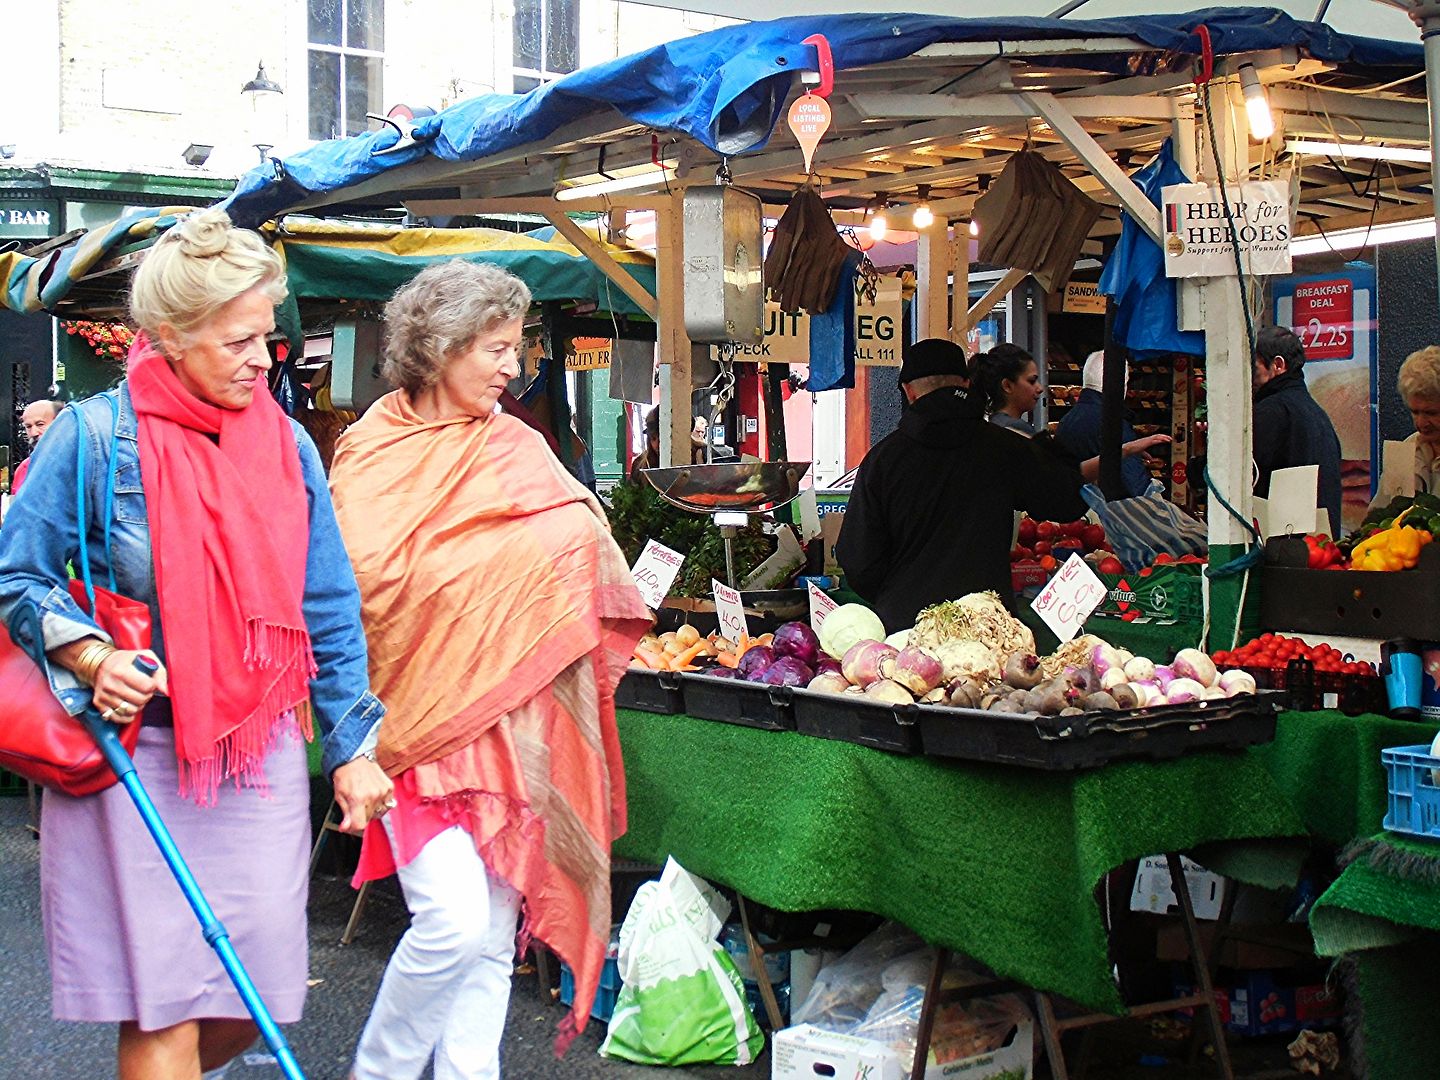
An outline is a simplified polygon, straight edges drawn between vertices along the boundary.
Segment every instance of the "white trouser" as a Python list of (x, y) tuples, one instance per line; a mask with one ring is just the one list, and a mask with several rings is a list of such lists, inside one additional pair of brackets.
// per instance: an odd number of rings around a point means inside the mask
[(412, 921), (390, 960), (356, 1054), (355, 1080), (416, 1080), (433, 1055), (435, 1080), (492, 1080), (499, 1077), (499, 1050), (510, 994), (520, 896), (515, 890), (490, 876), (468, 832), (455, 826), (434, 837), (411, 863), (397, 871)]

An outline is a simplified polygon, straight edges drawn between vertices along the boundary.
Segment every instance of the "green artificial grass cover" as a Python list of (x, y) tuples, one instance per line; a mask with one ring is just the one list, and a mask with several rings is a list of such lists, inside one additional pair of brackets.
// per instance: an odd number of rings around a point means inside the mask
[(931, 941), (975, 957), (1003, 975), (1111, 1013), (1124, 1011), (1113, 978), (1095, 886), (1108, 870), (1142, 856), (1227, 841), (1297, 837), (1304, 829), (1265, 766), (1255, 754), (1200, 754), (1165, 763), (1127, 763), (1075, 774), (909, 758), (794, 733), (766, 732), (692, 718), (621, 711), (619, 721), (628, 785), (629, 831), (615, 846), (617, 856), (659, 863), (672, 854), (685, 868), (781, 910), (855, 909), (896, 919)]

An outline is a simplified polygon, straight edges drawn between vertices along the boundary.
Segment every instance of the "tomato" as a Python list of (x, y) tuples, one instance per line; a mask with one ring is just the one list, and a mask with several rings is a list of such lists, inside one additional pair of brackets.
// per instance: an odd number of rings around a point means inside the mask
[(1027, 546), (1032, 546), (1036, 538), (1037, 528), (1036, 522), (1027, 516), (1022, 518), (1018, 527), (1018, 543)]
[(1064, 536), (1071, 538), (1081, 538), (1088, 523), (1084, 519), (1064, 524), (1060, 530)]
[(1058, 564), (1056, 559), (1052, 555), (1046, 554), (1039, 558), (1039, 564), (1043, 570), (1054, 570)]
[(1124, 570), (1123, 564), (1115, 556), (1108, 556), (1100, 561), (1098, 565), (1098, 569), (1100, 573), (1111, 574), (1122, 574)]
[(1051, 542), (1042, 539), (1037, 541), (1033, 547), (1035, 556), (1049, 556), (1053, 550), (1053, 546)]
[(1154, 565), (1156, 566), (1172, 564), (1176, 562), (1176, 558), (1168, 553), (1164, 552), (1159, 552), (1154, 559)]
[(1054, 540), (1057, 534), (1057, 527), (1054, 523), (1046, 521), (1037, 524), (1035, 535), (1038, 540), (1050, 542)]
[(1096, 524), (1085, 524), (1080, 537), (1087, 551), (1093, 551), (1098, 549), (1104, 544), (1106, 537), (1103, 527)]

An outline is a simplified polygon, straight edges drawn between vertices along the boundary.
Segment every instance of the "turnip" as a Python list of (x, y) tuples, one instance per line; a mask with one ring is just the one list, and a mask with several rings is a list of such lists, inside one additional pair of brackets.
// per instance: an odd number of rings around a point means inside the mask
[(1012, 687), (1019, 689), (1030, 689), (1042, 682), (1041, 661), (1035, 654), (1016, 650), (1008, 656), (1003, 667), (1002, 680)]
[(843, 674), (850, 683), (863, 688), (884, 677), (882, 673), (882, 662), (897, 655), (897, 650), (877, 640), (867, 640), (854, 645), (845, 653), (841, 663)]
[(866, 698), (888, 704), (895, 705), (906, 705), (914, 703), (914, 698), (908, 689), (892, 680), (881, 679), (870, 683), (864, 690)]
[(1135, 658), (1135, 654), (1123, 648), (1117, 648), (1116, 651), (1118, 659), (1118, 666), (1122, 668)]
[(1202, 700), (1222, 700), (1228, 697), (1224, 689), (1218, 685), (1206, 687)]
[(1080, 666), (1067, 666), (1064, 672), (1064, 677), (1068, 684), (1081, 695), (1093, 692), (1100, 688), (1100, 677), (1092, 666), (1087, 664)]
[(894, 659), (893, 673), (881, 671), (919, 697), (923, 697), (941, 684), (943, 671), (940, 661), (924, 649), (917, 647), (907, 647), (899, 652)]
[(1256, 683), (1251, 673), (1238, 669), (1230, 669), (1222, 673), (1219, 677), (1218, 685), (1225, 693), (1227, 697), (1242, 694), (1254, 694), (1256, 690)]
[(1128, 683), (1121, 683), (1107, 690), (1121, 709), (1133, 709), (1142, 706), (1142, 699), (1133, 686)]
[(806, 687), (807, 690), (825, 693), (837, 694), (845, 692), (850, 686), (844, 676), (836, 672), (822, 672), (814, 677)]
[(1173, 678), (1166, 688), (1165, 701), (1170, 704), (1184, 704), (1202, 700), (1207, 688), (1197, 681), (1189, 678)]
[(1218, 678), (1218, 672), (1215, 665), (1209, 656), (1201, 650), (1189, 648), (1178, 651), (1171, 665), (1177, 676), (1191, 679), (1206, 687), (1214, 686)]
[(1156, 665), (1154, 669), (1154, 681), (1158, 683), (1162, 691), (1168, 691), (1169, 684), (1179, 677), (1171, 665)]
[(1091, 655), (1091, 665), (1102, 680), (1111, 670), (1117, 670), (1123, 673), (1124, 663), (1121, 659), (1118, 650), (1107, 644), (1101, 644), (1094, 648)]
[(1070, 716), (1081, 715), (1083, 714), (1083, 710), (1074, 706), (1067, 706), (1060, 711), (1059, 716)]
[(1165, 703), (1165, 694), (1155, 681), (1132, 681), (1129, 685), (1139, 700), (1139, 707), (1144, 708), (1153, 705)]
[(936, 687), (926, 694), (920, 699), (922, 703), (929, 704), (944, 704), (947, 699), (946, 690), (942, 687)]
[(1100, 681), (1099, 690), (1107, 692), (1128, 682), (1122, 667), (1112, 667), (1103, 674)]
[(1124, 671), (1127, 678), (1131, 683), (1153, 681), (1155, 677), (1155, 666), (1152, 661), (1142, 656), (1135, 656), (1124, 665)]

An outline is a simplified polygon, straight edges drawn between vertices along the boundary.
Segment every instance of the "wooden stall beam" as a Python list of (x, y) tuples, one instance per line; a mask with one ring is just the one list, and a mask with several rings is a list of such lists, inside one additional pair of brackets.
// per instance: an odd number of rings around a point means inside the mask
[[(849, 96), (851, 101), (864, 120), (938, 119), (948, 117), (971, 119), (984, 123), (1000, 119), (1027, 119), (1035, 114), (1025, 94), (990, 94), (966, 96), (884, 93), (860, 93)], [(1135, 97), (1111, 95), (1066, 98), (1064, 108), (1071, 117), (1087, 119), (1126, 118), (1169, 121), (1175, 117), (1175, 100), (1167, 97)]]
[(965, 331), (969, 331), (988, 315), (998, 303), (1029, 276), (1029, 271), (1021, 269), (1011, 269), (988, 290), (986, 294), (969, 307), (966, 318)]
[(653, 320), (659, 321), (659, 309), (656, 299), (617, 262), (608, 250), (562, 211), (546, 212), (546, 219), (583, 255), (590, 259), (600, 271)]

